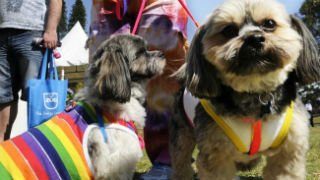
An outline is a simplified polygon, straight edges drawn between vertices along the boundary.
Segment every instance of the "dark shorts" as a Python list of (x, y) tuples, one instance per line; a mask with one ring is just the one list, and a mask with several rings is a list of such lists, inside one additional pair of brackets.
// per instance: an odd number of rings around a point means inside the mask
[(41, 63), (43, 54), (41, 49), (33, 46), (32, 43), (33, 38), (38, 37), (42, 37), (42, 31), (35, 31), (12, 29), (0, 29), (0, 103), (7, 103), (18, 99), (18, 92), (22, 89), (22, 95), (20, 99), (27, 100), (26, 95), (26, 89), (27, 81), (32, 78), (36, 78), (38, 76), (39, 70)]

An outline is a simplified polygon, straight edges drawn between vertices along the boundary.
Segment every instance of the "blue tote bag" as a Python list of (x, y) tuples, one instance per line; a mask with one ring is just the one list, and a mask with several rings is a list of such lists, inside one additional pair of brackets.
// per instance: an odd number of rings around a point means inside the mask
[(47, 49), (44, 55), (41, 67), (41, 71), (38, 79), (32, 79), (27, 81), (28, 89), (28, 129), (42, 123), (58, 113), (63, 111), (65, 109), (66, 103), (67, 94), (68, 82), (67, 80), (59, 80), (57, 70), (54, 63), (53, 52), (52, 50)]

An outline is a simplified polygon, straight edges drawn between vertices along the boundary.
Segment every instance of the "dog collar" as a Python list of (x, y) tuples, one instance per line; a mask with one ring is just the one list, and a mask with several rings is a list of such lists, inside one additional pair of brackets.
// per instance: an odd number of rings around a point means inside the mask
[(133, 120), (127, 121), (123, 119), (118, 119), (108, 113), (104, 112), (103, 113), (103, 118), (105, 123), (119, 124), (119, 125), (123, 126), (132, 131), (137, 135), (140, 145), (141, 149), (144, 149), (145, 145), (144, 140), (138, 133), (135, 123)]
[(123, 126), (126, 127), (135, 133), (138, 134), (137, 131), (136, 125), (135, 125), (134, 121), (130, 120), (130, 121), (123, 120), (125, 119), (116, 118), (112, 115), (108, 114), (110, 113), (104, 112), (103, 111), (103, 116), (102, 116), (105, 123), (115, 123)]
[[(238, 149), (240, 151), (244, 153), (249, 153), (249, 155), (253, 155), (261, 151), (265, 150), (269, 148), (275, 148), (279, 146), (283, 141), (287, 135), (289, 130), (293, 115), (293, 101), (287, 109), (283, 116), (280, 120), (266, 121), (258, 120), (250, 123), (246, 122), (235, 122), (238, 124), (231, 124), (235, 121), (227, 121), (223, 119), (214, 112), (212, 104), (208, 100), (202, 99), (199, 101), (207, 113), (223, 130), (233, 143)], [(273, 136), (271, 140), (267, 141), (266, 138), (270, 138), (268, 137)], [(250, 132), (249, 134), (245, 134), (244, 132)], [(242, 133), (241, 130), (245, 130)], [(275, 133), (273, 132), (278, 131)], [(270, 132), (270, 134), (267, 133)]]
[[(102, 110), (87, 103), (82, 101), (78, 102), (77, 103), (77, 104), (85, 109), (87, 113), (90, 118), (94, 123), (98, 123), (105, 141), (107, 141), (107, 134), (104, 128), (103, 124), (105, 123), (114, 124), (118, 124), (125, 127), (134, 132), (137, 136), (138, 137), (141, 149), (144, 149), (145, 146), (143, 138), (139, 135), (135, 124), (133, 120), (127, 121), (123, 119), (117, 118), (110, 114), (105, 111), (102, 111)], [(100, 116), (98, 116), (98, 114), (103, 114)], [(101, 112), (99, 113), (96, 112)]]

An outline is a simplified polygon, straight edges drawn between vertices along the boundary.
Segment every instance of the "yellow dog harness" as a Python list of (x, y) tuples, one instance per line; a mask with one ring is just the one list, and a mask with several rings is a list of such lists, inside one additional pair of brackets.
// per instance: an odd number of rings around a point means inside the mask
[(195, 113), (195, 108), (199, 101), (209, 116), (216, 122), (229, 138), (237, 148), (240, 152), (247, 153), (251, 155), (266, 150), (270, 148), (275, 148), (279, 146), (283, 141), (287, 135), (289, 130), (293, 115), (293, 110), (294, 102), (286, 109), (286, 113), (283, 113), (280, 118), (272, 119), (268, 119), (267, 121), (257, 120), (250, 122), (240, 121), (236, 121), (230, 118), (226, 118), (222, 119), (219, 115), (216, 114), (212, 105), (209, 100), (202, 99), (200, 100), (192, 96), (189, 92), (185, 91), (183, 99), (183, 103), (186, 114), (188, 118), (193, 124), (193, 120)]

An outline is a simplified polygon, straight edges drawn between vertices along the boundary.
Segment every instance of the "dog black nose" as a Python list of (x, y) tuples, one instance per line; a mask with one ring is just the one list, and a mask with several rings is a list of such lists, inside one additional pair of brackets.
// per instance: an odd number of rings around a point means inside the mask
[(154, 51), (153, 54), (156, 58), (157, 57), (164, 58), (165, 56), (165, 54), (163, 52), (159, 51)]
[(252, 34), (248, 36), (245, 39), (245, 43), (248, 45), (255, 47), (260, 47), (258, 48), (262, 47), (262, 46), (265, 41), (265, 37), (261, 34)]
[(159, 51), (158, 54), (158, 56), (164, 58), (165, 56), (165, 54), (163, 52)]

